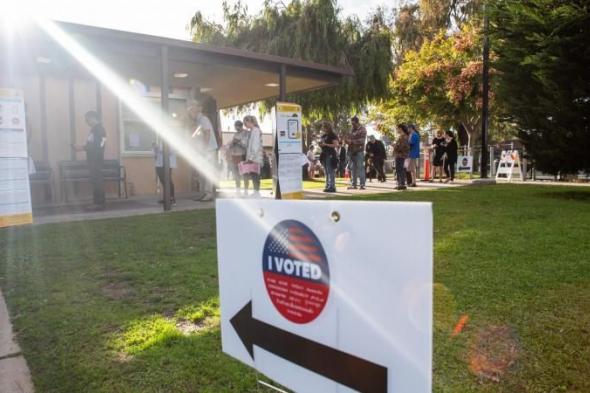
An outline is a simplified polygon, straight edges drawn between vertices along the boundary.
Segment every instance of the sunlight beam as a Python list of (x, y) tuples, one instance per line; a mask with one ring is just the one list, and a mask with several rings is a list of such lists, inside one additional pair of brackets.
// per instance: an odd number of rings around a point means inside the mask
[(54, 22), (44, 18), (36, 18), (37, 24), (53, 39), (60, 45), (99, 81), (116, 96), (178, 154), (184, 158), (193, 168), (197, 170), (211, 182), (218, 182), (217, 166), (203, 158), (203, 154), (194, 146), (194, 142), (187, 135), (183, 135), (167, 122), (168, 115), (161, 110), (153, 108), (139, 96), (129, 85), (126, 79), (121, 77), (80, 44)]

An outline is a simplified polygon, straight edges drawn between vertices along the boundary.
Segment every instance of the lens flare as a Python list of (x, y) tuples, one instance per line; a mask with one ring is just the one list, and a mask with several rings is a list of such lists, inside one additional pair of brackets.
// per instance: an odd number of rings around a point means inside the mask
[(101, 61), (54, 22), (44, 18), (36, 18), (37, 24), (53, 39), (61, 46), (99, 81), (116, 96), (178, 154), (184, 158), (192, 167), (196, 169), (211, 182), (217, 182), (218, 178), (216, 166), (204, 158), (202, 154), (194, 145), (189, 137), (170, 124), (169, 116), (160, 109), (151, 106), (138, 95), (136, 89), (124, 78), (120, 76)]

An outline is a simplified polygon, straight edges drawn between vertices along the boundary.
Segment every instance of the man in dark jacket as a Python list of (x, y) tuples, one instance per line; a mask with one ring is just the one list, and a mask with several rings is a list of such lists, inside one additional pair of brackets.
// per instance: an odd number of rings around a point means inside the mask
[(90, 111), (85, 114), (85, 119), (87, 123), (91, 128), (85, 145), (81, 146), (73, 146), (77, 151), (86, 151), (87, 161), (89, 169), (90, 179), (93, 191), (93, 201), (95, 209), (104, 209), (105, 205), (105, 198), (104, 183), (102, 169), (104, 158), (104, 152), (106, 140), (106, 133), (100, 121), (98, 113), (94, 111)]
[(382, 141), (377, 139), (372, 135), (369, 138), (366, 148), (366, 154), (368, 158), (372, 160), (373, 165), (377, 173), (377, 177), (378, 181), (382, 182), (386, 182), (386, 177), (384, 171), (384, 165), (386, 157), (386, 152), (385, 147)]

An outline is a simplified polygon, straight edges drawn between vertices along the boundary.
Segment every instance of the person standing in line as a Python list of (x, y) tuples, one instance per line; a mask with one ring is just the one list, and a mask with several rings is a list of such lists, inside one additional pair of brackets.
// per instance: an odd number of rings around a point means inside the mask
[[(163, 154), (163, 142), (161, 141), (157, 144), (153, 144), (153, 148), (155, 161), (155, 167), (157, 176), (162, 186), (162, 190), (164, 190), (165, 184), (165, 176)], [(175, 195), (175, 191), (174, 184), (172, 180), (172, 169), (176, 168), (177, 164), (176, 159), (176, 154), (171, 150), (169, 150), (169, 167), (170, 189), (170, 196), (171, 204), (174, 205), (176, 204)], [(164, 197), (158, 202), (160, 203), (164, 203)]]
[(106, 140), (106, 133), (100, 121), (98, 113), (94, 111), (88, 111), (85, 115), (85, 120), (90, 129), (85, 146), (71, 145), (77, 151), (86, 151), (87, 161), (89, 169), (89, 173), (93, 191), (93, 210), (103, 210), (105, 207), (105, 197), (104, 182), (102, 170)]
[(314, 180), (315, 174), (315, 167), (316, 163), (315, 152), (315, 148), (313, 144), (311, 144), (309, 148), (307, 153), (308, 167), (308, 176), (309, 180)]
[(377, 178), (379, 182), (386, 182), (386, 177), (384, 171), (384, 167), (386, 156), (386, 152), (384, 144), (381, 140), (376, 140), (375, 136), (371, 135), (367, 144), (366, 149), (366, 153), (371, 160), (372, 160), (372, 164), (377, 174)]
[(409, 125), (410, 134), (409, 138), (410, 150), (410, 154), (409, 156), (410, 160), (409, 171), (411, 175), (411, 180), (409, 186), (416, 187), (417, 175), (417, 169), (418, 163), (420, 156), (420, 136), (415, 125)]
[(434, 152), (433, 159), (433, 178), (434, 180), (438, 169), (439, 177), (439, 182), (442, 182), (443, 163), (443, 159), (445, 152), (445, 139), (442, 130), (438, 130), (435, 137), (433, 139), (432, 144), (432, 148)]
[[(249, 116), (244, 117), (243, 122), (244, 126), (250, 131), (249, 139), (246, 151), (246, 159), (245, 163), (248, 164), (249, 170), (247, 174), (253, 183), (254, 189), (253, 197), (256, 198), (260, 197), (260, 171), (263, 164), (263, 157), (262, 134), (257, 120), (255, 116)], [(248, 189), (245, 190), (245, 195), (247, 195)]]
[(365, 190), (366, 173), (365, 175), (365, 159), (364, 155), (367, 132), (364, 126), (361, 125), (358, 117), (354, 116), (351, 120), (352, 127), (352, 131), (349, 137), (348, 143), (350, 158), (352, 167), (351, 186), (347, 189), (357, 189), (357, 184), (360, 184), (360, 189)]
[(340, 178), (344, 178), (345, 176), (346, 169), (347, 165), (347, 150), (346, 145), (342, 144), (339, 149), (339, 162), (338, 175)]
[(455, 169), (458, 157), (458, 146), (452, 131), (447, 131), (445, 136), (446, 142), (446, 150), (445, 169), (445, 173), (447, 177), (444, 183), (454, 183)]
[(215, 185), (212, 179), (216, 177), (216, 171), (218, 164), (217, 150), (218, 146), (216, 134), (213, 125), (207, 116), (203, 114), (203, 107), (201, 103), (194, 101), (189, 104), (188, 111), (189, 117), (191, 121), (192, 131), (191, 137), (195, 140), (197, 145), (203, 152), (203, 157), (208, 165), (210, 173), (205, 173), (201, 170), (201, 176), (204, 194), (199, 200), (202, 201), (209, 201), (213, 200), (215, 191)]
[(246, 150), (248, 145), (249, 131), (245, 129), (242, 121), (238, 120), (234, 124), (236, 132), (229, 146), (230, 163), (235, 182), (236, 191), (236, 195), (241, 195), (241, 184), (242, 178), (244, 183), (244, 190), (248, 189), (247, 185), (249, 181), (248, 179), (240, 174), (239, 168), (239, 164), (246, 160)]
[(407, 126), (403, 124), (399, 124), (397, 127), (397, 131), (398, 135), (396, 140), (393, 146), (394, 157), (395, 161), (395, 166), (397, 181), (397, 190), (406, 190), (406, 174), (405, 161), (409, 158), (410, 149)]
[(324, 168), (326, 179), (326, 186), (323, 192), (327, 192), (331, 193), (336, 192), (335, 178), (338, 165), (338, 156), (336, 150), (339, 144), (337, 136), (334, 131), (331, 123), (325, 122), (322, 127), (323, 132), (321, 139), (320, 146), (322, 149), (320, 160)]

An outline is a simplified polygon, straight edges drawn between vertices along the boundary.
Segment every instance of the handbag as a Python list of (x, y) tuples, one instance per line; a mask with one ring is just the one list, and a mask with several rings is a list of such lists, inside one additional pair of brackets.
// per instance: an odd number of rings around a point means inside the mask
[(242, 161), (238, 165), (238, 167), (240, 175), (251, 174), (249, 173), (259, 174), (260, 172), (260, 167), (259, 163)]

